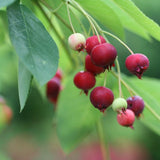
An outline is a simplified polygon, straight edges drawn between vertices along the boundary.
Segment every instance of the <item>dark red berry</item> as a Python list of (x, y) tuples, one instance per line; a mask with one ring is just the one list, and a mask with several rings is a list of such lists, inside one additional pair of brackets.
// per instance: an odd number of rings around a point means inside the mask
[(105, 69), (101, 67), (97, 66), (94, 64), (93, 63), (91, 60), (91, 56), (89, 55), (87, 55), (85, 59), (85, 69), (90, 72), (94, 74), (95, 75), (99, 74), (105, 71)]
[(61, 87), (60, 79), (56, 77), (53, 77), (47, 84), (46, 93), (48, 98), (52, 103), (56, 105), (57, 103), (58, 97)]
[(61, 80), (63, 76), (62, 73), (63, 72), (59, 69), (58, 69), (54, 77), (56, 77), (60, 79)]
[(93, 88), (96, 82), (96, 80), (93, 74), (87, 71), (81, 71), (77, 73), (74, 78), (74, 84), (75, 84), (77, 88), (84, 90), (84, 91), (86, 94), (87, 95), (89, 89)]
[(133, 111), (129, 109), (127, 109), (124, 111), (119, 112), (117, 116), (117, 120), (120, 125), (133, 128), (133, 124), (135, 120), (135, 115)]
[(135, 75), (136, 75), (140, 80), (142, 76), (144, 71), (146, 71), (149, 66), (149, 62), (148, 58), (143, 54), (138, 53), (134, 54), (133, 54), (127, 57), (125, 63), (126, 67), (131, 73)]
[(133, 111), (138, 118), (143, 111), (144, 107), (144, 102), (142, 98), (138, 96), (132, 96), (134, 97), (129, 97), (127, 100), (127, 105), (128, 103), (127, 108)]
[(86, 47), (85, 48), (88, 54), (91, 54), (92, 49), (97, 45), (102, 43), (106, 43), (106, 41), (102, 36), (98, 36), (100, 37), (100, 41), (99, 41), (97, 36), (93, 35), (95, 36), (92, 36), (88, 38), (87, 37), (86, 43)]
[(112, 92), (109, 88), (103, 87), (97, 87), (93, 89), (90, 95), (90, 100), (94, 107), (98, 109), (103, 112), (105, 111), (105, 109), (111, 105), (114, 99), (114, 96)]
[(117, 56), (117, 52), (114, 46), (109, 43), (102, 43), (104, 44), (100, 44), (94, 47), (91, 53), (91, 57), (92, 61), (95, 65), (109, 69), (110, 69), (112, 65), (113, 65), (116, 57)]

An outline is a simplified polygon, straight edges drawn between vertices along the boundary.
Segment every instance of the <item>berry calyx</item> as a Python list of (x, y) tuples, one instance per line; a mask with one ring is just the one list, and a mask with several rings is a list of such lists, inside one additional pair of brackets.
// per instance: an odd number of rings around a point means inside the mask
[(142, 112), (143, 112), (144, 108), (144, 102), (142, 98), (138, 96), (132, 96), (134, 97), (129, 97), (127, 100), (127, 105), (128, 103), (127, 109), (128, 109), (132, 110), (137, 117), (139, 117)]
[(94, 64), (93, 63), (91, 60), (91, 56), (90, 55), (86, 55), (85, 62), (85, 69), (90, 72), (94, 74), (95, 75), (99, 74), (105, 71), (105, 69), (101, 67), (97, 66)]
[(111, 68), (114, 64), (115, 59), (117, 55), (117, 52), (114, 46), (109, 43), (104, 43), (102, 44), (97, 45), (92, 49), (91, 56), (92, 62), (96, 65), (104, 68), (111, 69)]
[(125, 63), (126, 67), (131, 73), (135, 75), (136, 75), (140, 80), (143, 74), (143, 72), (145, 72), (149, 66), (149, 61), (147, 57), (143, 54), (138, 53), (134, 53), (136, 54), (133, 54), (127, 57)]
[(126, 111), (119, 112), (117, 116), (117, 120), (120, 125), (133, 128), (133, 124), (135, 120), (135, 115), (133, 111), (129, 109), (124, 110)]
[(86, 39), (86, 47), (85, 48), (87, 53), (90, 54), (91, 54), (92, 49), (97, 45), (99, 44), (106, 43), (106, 40), (101, 36), (99, 36), (100, 40), (100, 42), (98, 38), (98, 37), (94, 35), (95, 36), (92, 36)]
[(77, 88), (82, 89), (86, 95), (88, 94), (88, 90), (92, 88), (92, 86), (93, 88), (96, 82), (96, 80), (93, 74), (87, 71), (81, 71), (77, 73), (74, 78), (74, 84), (75, 84)]
[(114, 96), (111, 90), (108, 88), (100, 86), (101, 87), (97, 87), (93, 89), (90, 95), (90, 100), (94, 107), (98, 109), (102, 112), (104, 112), (108, 106), (109, 107), (111, 105), (114, 99)]
[(68, 43), (71, 49), (76, 50), (74, 51), (79, 51), (79, 52), (83, 50), (85, 47), (86, 40), (84, 36), (80, 33), (75, 33), (71, 35), (70, 35), (68, 39)]
[(46, 94), (48, 98), (52, 103), (56, 105), (57, 103), (58, 97), (61, 87), (60, 79), (56, 77), (54, 77), (47, 83)]
[(122, 111), (120, 110), (125, 110), (127, 107), (127, 101), (123, 98), (117, 98), (113, 101), (112, 105), (112, 109), (117, 112)]

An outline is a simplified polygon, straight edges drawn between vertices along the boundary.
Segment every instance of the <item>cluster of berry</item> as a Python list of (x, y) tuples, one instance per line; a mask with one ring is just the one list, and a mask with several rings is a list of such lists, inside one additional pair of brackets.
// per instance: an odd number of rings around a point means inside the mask
[[(74, 83), (76, 87), (84, 91), (87, 96), (88, 90), (94, 87), (96, 82), (95, 76), (103, 72), (107, 69), (107, 70), (111, 70), (111, 67), (114, 66), (114, 62), (117, 56), (117, 52), (114, 46), (109, 43), (107, 43), (105, 39), (101, 36), (92, 36), (86, 39), (82, 34), (78, 33), (73, 33), (68, 39), (69, 47), (76, 51), (86, 50), (87, 54), (85, 60), (85, 71), (81, 71), (76, 74), (74, 78)], [(93, 89), (90, 94), (90, 100), (94, 107), (98, 109), (102, 112), (111, 105), (112, 105), (114, 111), (118, 112), (117, 119), (118, 123), (123, 126), (128, 126), (132, 127), (134, 120), (135, 120), (135, 116), (139, 117), (142, 112), (144, 107), (144, 103), (141, 97), (137, 96), (131, 97), (126, 100), (122, 98), (118, 98), (114, 100), (114, 96), (112, 91), (104, 86), (98, 86)], [(149, 66), (149, 61), (146, 56), (142, 54), (136, 53), (137, 54), (132, 54), (126, 58), (126, 66), (129, 71), (134, 74), (141, 79), (142, 74)]]

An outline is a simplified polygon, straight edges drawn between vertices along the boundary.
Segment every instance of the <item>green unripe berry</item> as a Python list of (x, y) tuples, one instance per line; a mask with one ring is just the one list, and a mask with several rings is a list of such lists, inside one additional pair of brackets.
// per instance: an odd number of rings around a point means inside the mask
[(123, 98), (117, 98), (113, 101), (112, 105), (112, 109), (117, 112), (123, 109), (126, 109), (127, 107), (127, 101)]

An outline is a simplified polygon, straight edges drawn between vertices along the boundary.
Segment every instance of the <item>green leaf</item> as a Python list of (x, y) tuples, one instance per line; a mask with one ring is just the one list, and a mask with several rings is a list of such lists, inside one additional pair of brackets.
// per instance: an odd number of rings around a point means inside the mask
[(86, 0), (88, 1), (81, 0), (77, 0), (78, 3), (87, 11), (92, 15), (100, 22), (107, 27), (117, 35), (121, 38), (123, 39), (124, 37), (124, 31), (121, 23), (118, 16), (117, 16), (115, 12), (107, 3), (103, 2), (103, 0)]
[(113, 1), (122, 9), (127, 13), (140, 25), (152, 36), (156, 39), (160, 41), (160, 28), (158, 24), (153, 21), (153, 20), (149, 18), (137, 7), (136, 6), (131, 0), (111, 0)]
[(29, 92), (32, 79), (32, 75), (31, 74), (21, 62), (19, 60), (19, 67), (18, 82), (19, 97), (20, 103), (20, 110), (22, 111), (25, 105), (26, 101), (28, 97)]
[(32, 12), (24, 6), (16, 3), (14, 3), (14, 4), (7, 8), (9, 24), (10, 37), (13, 44), (20, 59), (20, 60), (24, 65), (32, 74), (37, 80), (41, 85), (42, 85), (49, 81), (54, 75), (57, 69), (59, 56), (57, 47), (55, 43), (44, 27), (42, 23), (38, 20)]
[(58, 137), (60, 141), (62, 147), (65, 152), (69, 152), (75, 148), (89, 133), (91, 131), (94, 129), (95, 122), (96, 122), (100, 115), (100, 112), (91, 105), (88, 95), (87, 97), (84, 93), (80, 94), (81, 92), (73, 83), (73, 77), (75, 76), (71, 76), (68, 80), (65, 86), (63, 91), (61, 93), (57, 110), (57, 129)]
[(151, 78), (148, 78), (144, 77), (143, 80), (140, 80), (136, 78), (129, 78), (123, 77), (123, 78), (134, 90), (138, 95), (142, 97), (145, 102), (145, 108), (143, 113), (144, 117), (143, 115), (140, 120), (148, 127), (154, 131), (158, 134), (160, 135), (160, 101), (159, 96), (160, 84), (160, 80)]
[(17, 0), (0, 0), (0, 8), (5, 7), (10, 5)]

